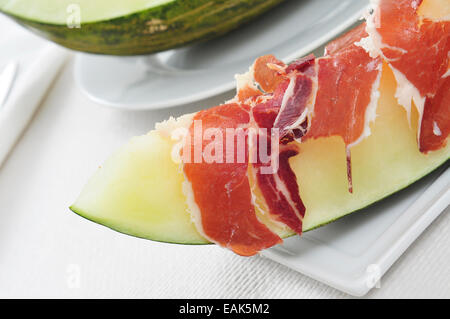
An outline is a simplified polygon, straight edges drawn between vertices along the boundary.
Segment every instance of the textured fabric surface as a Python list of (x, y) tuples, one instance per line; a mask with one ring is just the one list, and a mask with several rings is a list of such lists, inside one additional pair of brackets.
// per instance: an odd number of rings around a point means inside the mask
[[(168, 110), (133, 113), (102, 107), (89, 100), (80, 92), (73, 79), (73, 60), (64, 69), (44, 101), (30, 126), (0, 172), (0, 297), (39, 297), (166, 298), (348, 298), (349, 296), (263, 257), (242, 258), (216, 246), (182, 246), (152, 242), (123, 235), (88, 221), (72, 213), (68, 209), (91, 174), (111, 153), (133, 136), (146, 133), (156, 122), (167, 118), (169, 114), (178, 115), (221, 103), (229, 97), (229, 93), (198, 103)], [(450, 297), (450, 210), (446, 209), (393, 266), (381, 280), (381, 288), (372, 290), (366, 297), (375, 298)]]

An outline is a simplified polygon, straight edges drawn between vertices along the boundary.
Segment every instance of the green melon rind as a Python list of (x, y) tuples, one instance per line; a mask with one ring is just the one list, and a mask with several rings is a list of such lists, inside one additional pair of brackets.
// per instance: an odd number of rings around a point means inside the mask
[(73, 205), (68, 208), (76, 214), (88, 220), (103, 226), (120, 233), (123, 234), (138, 238), (150, 240), (156, 242), (167, 243), (172, 244), (195, 245), (209, 245), (213, 243), (211, 243), (205, 239), (203, 242), (198, 241), (183, 242), (167, 241), (153, 239), (151, 235), (147, 235), (137, 234), (127, 229), (120, 226), (114, 225), (108, 221), (100, 218), (92, 217), (92, 215), (85, 213), (81, 209), (77, 209), (75, 205)]
[[(356, 210), (349, 212), (347, 212), (336, 218), (320, 224), (314, 225), (307, 229), (303, 230), (305, 232), (311, 231), (329, 224), (351, 214), (360, 212), (397, 193), (406, 189), (423, 178), (443, 167), (449, 167), (449, 157), (435, 167), (431, 167), (421, 175), (417, 177), (408, 183), (408, 182), (400, 186), (393, 191), (380, 198), (376, 199), (372, 202)], [(190, 242), (176, 242), (156, 240), (150, 235), (135, 234), (132, 230), (125, 229), (118, 225), (114, 225), (107, 221), (100, 218), (96, 218), (73, 205), (70, 208), (71, 211), (84, 218), (91, 221), (111, 229), (120, 233), (134, 237), (145, 239), (157, 242), (173, 244), (194, 245), (210, 245), (211, 243), (206, 240), (203, 242), (198, 242), (194, 241)], [(294, 233), (284, 237), (285, 239), (296, 235)]]
[(437, 167), (432, 167), (422, 175), (413, 180), (409, 183), (405, 183), (404, 185), (400, 186), (395, 190), (378, 199), (377, 199), (363, 207), (362, 207), (351, 212), (347, 212), (336, 218), (320, 224), (312, 226), (304, 231), (305, 232), (311, 231), (321, 227), (325, 226), (338, 220), (349, 215), (354, 213), (358, 213), (368, 208), (373, 206), (386, 199), (402, 191), (406, 191), (408, 187), (410, 187), (432, 173), (444, 167), (449, 167), (450, 163), (449, 158), (445, 159), (443, 163), (439, 163)]
[(139, 55), (153, 53), (183, 46), (195, 42), (208, 40), (224, 34), (236, 28), (272, 8), (283, 0), (224, 0), (220, 1), (202, 0), (178, 0), (131, 14), (105, 21), (82, 23), (80, 28), (70, 28), (65, 25), (40, 22), (24, 18), (13, 12), (4, 12), (20, 24), (42, 36), (61, 45), (74, 50), (100, 54), (119, 55)]
[(0, 11), (14, 15), (23, 19), (47, 24), (60, 25), (65, 25), (70, 20), (79, 19), (81, 23), (90, 23), (111, 20), (123, 16), (129, 15), (167, 4), (177, 0), (134, 0), (130, 1), (118, 0), (35, 0), (0, 0)]

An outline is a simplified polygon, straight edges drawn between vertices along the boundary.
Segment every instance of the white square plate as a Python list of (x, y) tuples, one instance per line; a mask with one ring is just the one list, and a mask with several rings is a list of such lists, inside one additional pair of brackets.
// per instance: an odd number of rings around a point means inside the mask
[(354, 296), (362, 296), (375, 286), (381, 277), (409, 246), (426, 228), (438, 215), (450, 205), (450, 169), (448, 163), (438, 170), (404, 190), (356, 213), (347, 216), (326, 226), (306, 233), (301, 237), (293, 237), (286, 240), (283, 244), (265, 251), (262, 255), (315, 279)]

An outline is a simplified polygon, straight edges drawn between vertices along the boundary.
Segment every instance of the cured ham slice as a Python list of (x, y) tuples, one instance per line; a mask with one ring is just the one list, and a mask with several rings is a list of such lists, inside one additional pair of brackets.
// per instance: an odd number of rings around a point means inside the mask
[(349, 187), (349, 191), (352, 192), (351, 164), (350, 155), (350, 147), (370, 134), (369, 122), (375, 119), (379, 81), (381, 73), (381, 58), (371, 58), (366, 51), (354, 44), (367, 35), (363, 24), (326, 47), (326, 56), (318, 59), (318, 87), (311, 124), (305, 138), (315, 138), (333, 136), (341, 136), (347, 146), (347, 155)]
[(308, 111), (313, 109), (315, 99), (316, 87), (316, 83), (315, 59), (313, 55), (300, 59), (291, 64), (286, 70), (289, 79), (289, 83), (285, 91), (280, 107), (279, 111), (273, 125), (280, 130), (280, 135), (282, 138), (289, 136), (295, 139), (301, 138), (306, 133), (304, 124), (307, 119)]
[(397, 96), (400, 104), (404, 106), (409, 116), (411, 107), (411, 100), (413, 100), (419, 113), (419, 126), (418, 139), (420, 150), (424, 152), (435, 149), (436, 145), (443, 145), (448, 135), (448, 131), (442, 129), (440, 134), (436, 135), (437, 129), (433, 123), (442, 122), (442, 115), (435, 110), (443, 110), (448, 106), (436, 104), (446, 100), (441, 97), (446, 93), (441, 91), (444, 86), (443, 79), (449, 70), (450, 56), (450, 21), (444, 19), (432, 20), (419, 14), (420, 8), (424, 1), (420, 0), (380, 0), (374, 2), (374, 13), (368, 19), (369, 44), (365, 48), (374, 55), (378, 54), (387, 62), (393, 70), (398, 83)]
[[(279, 129), (279, 136), (281, 140), (290, 141), (296, 137), (301, 137), (304, 133), (304, 125), (308, 111), (313, 107), (315, 95), (315, 58), (312, 54), (308, 56), (297, 60), (287, 66), (283, 65), (282, 62), (274, 60), (272, 56), (258, 58), (254, 64), (255, 76), (255, 81), (264, 75), (270, 77), (270, 80), (264, 85), (265, 89), (271, 91), (271, 95), (253, 108), (253, 115), (258, 127)], [(267, 83), (276, 83), (276, 88), (270, 87)], [(278, 70), (274, 65), (281, 67)]]
[(326, 46), (325, 51), (325, 56), (331, 56), (338, 53), (338, 52), (346, 50), (362, 39), (367, 37), (366, 27), (366, 23), (363, 23), (349, 31), (343, 36), (331, 42)]
[(420, 151), (425, 153), (437, 150), (445, 146), (450, 130), (450, 77), (446, 77), (441, 81), (441, 85), (438, 90), (435, 96), (431, 98), (427, 98), (425, 104), (423, 118), (421, 125), (420, 147)]
[(253, 66), (254, 70), (254, 79), (259, 85), (263, 91), (269, 93), (273, 93), (280, 83), (285, 79), (280, 75), (280, 71), (282, 71), (286, 68), (285, 64), (277, 59), (272, 55), (267, 55), (257, 58)]
[[(276, 136), (266, 134), (267, 145), (273, 145), (274, 139), (278, 139), (276, 143), (282, 144), (277, 155), (276, 171), (263, 172), (262, 169), (274, 165), (273, 160), (263, 164), (259, 158), (253, 165), (258, 187), (263, 196), (270, 215), (274, 220), (282, 222), (298, 234), (302, 234), (302, 223), (305, 212), (305, 207), (300, 197), (296, 177), (289, 164), (289, 158), (298, 154), (294, 145), (285, 145), (296, 138), (300, 138), (304, 133), (306, 121), (307, 108), (312, 105), (314, 97), (313, 80), (315, 59), (312, 55), (296, 61), (287, 67), (283, 67), (282, 63), (276, 61), (271, 57), (263, 57), (257, 60), (254, 66), (256, 80), (263, 74), (272, 78), (262, 86), (267, 90), (273, 92), (268, 99), (256, 105), (252, 110), (255, 126), (276, 131)], [(275, 89), (268, 84), (278, 83)], [(282, 68), (273, 67), (274, 63)], [(270, 150), (268, 156), (272, 155), (273, 150)]]
[(380, 0), (375, 18), (378, 26), (376, 30), (381, 38), (381, 50), (384, 58), (389, 64), (404, 75), (418, 90), (422, 96), (434, 96), (439, 88), (439, 80), (446, 73), (449, 64), (450, 36), (450, 21), (433, 21), (419, 16), (418, 11), (423, 0)]
[(364, 132), (366, 125), (366, 111), (368, 106), (372, 104), (372, 92), (377, 90), (376, 81), (381, 73), (381, 62), (380, 58), (372, 59), (362, 48), (352, 45), (333, 53), (335, 54), (318, 59), (318, 88), (311, 125), (306, 137), (311, 138), (325, 137), (335, 135), (341, 136), (346, 144), (349, 145), (357, 141)]
[(276, 171), (271, 174), (265, 174), (261, 173), (261, 168), (268, 165), (260, 162), (253, 165), (259, 189), (264, 199), (265, 204), (269, 211), (271, 218), (276, 221), (281, 222), (300, 235), (302, 232), (302, 224), (306, 209), (300, 197), (300, 193), (295, 174), (290, 166), (289, 161), (291, 157), (295, 156), (299, 153), (294, 146), (282, 146), (278, 158), (279, 163)]
[[(292, 139), (294, 132), (289, 130), (290, 137), (288, 138), (288, 125), (292, 126), (304, 112), (312, 97), (312, 80), (300, 71), (307, 72), (314, 61), (313, 55), (303, 59), (290, 66), (289, 75), (285, 72), (286, 66), (272, 56), (258, 58), (250, 72), (254, 72), (255, 80), (264, 92), (255, 91), (255, 85), (248, 80), (248, 74), (238, 77), (238, 91), (236, 99), (238, 103), (219, 106), (202, 112), (195, 116), (194, 122), (201, 121), (203, 130), (219, 127), (224, 137), (228, 128), (241, 128), (246, 136), (250, 135), (255, 142), (251, 143), (252, 151), (247, 138), (245, 149), (246, 160), (241, 163), (184, 163), (184, 171), (193, 193), (196, 206), (190, 210), (200, 210), (199, 214), (193, 214), (199, 229), (205, 237), (242, 255), (252, 255), (262, 249), (272, 246), (282, 240), (257, 220), (252, 202), (252, 196), (246, 169), (252, 170), (272, 218), (283, 223), (299, 234), (302, 232), (302, 220), (305, 213), (305, 208), (300, 198), (299, 191), (295, 176), (289, 164), (289, 158), (297, 154), (294, 146), (285, 146), (276, 156), (276, 165), (270, 160), (273, 150), (270, 146), (275, 142), (277, 146), (282, 140), (284, 144)], [(260, 155), (261, 141), (265, 141), (266, 154), (270, 161), (263, 161)], [(195, 153), (194, 123), (191, 128), (191, 154)], [(252, 160), (252, 164), (249, 168), (249, 154), (256, 154)], [(256, 104), (252, 109), (243, 102), (252, 102)], [(256, 136), (249, 133), (249, 127), (255, 128)], [(272, 129), (278, 129), (276, 138), (270, 133)], [(223, 198), (213, 194), (225, 194)], [(253, 246), (249, 246), (249, 242), (253, 242)]]
[[(192, 158), (189, 162), (185, 160), (184, 167), (184, 173), (191, 186), (195, 202), (191, 207), (191, 212), (198, 229), (206, 238), (215, 243), (232, 250), (239, 255), (248, 256), (254, 255), (259, 251), (281, 242), (281, 239), (257, 219), (252, 201), (252, 196), (247, 174), (248, 164), (248, 157), (246, 153), (244, 160), (240, 164), (237, 159), (229, 163), (208, 162), (203, 159)], [(225, 139), (226, 146), (226, 129), (242, 127), (247, 127), (250, 120), (249, 109), (237, 104), (228, 104), (199, 112), (194, 118), (194, 122), (190, 129), (190, 135), (191, 141), (195, 141), (195, 123), (201, 123), (204, 132), (210, 128), (217, 130), (216, 139), (221, 133)], [(195, 157), (196, 152), (195, 147), (207, 147), (212, 141), (191, 142), (191, 157)]]

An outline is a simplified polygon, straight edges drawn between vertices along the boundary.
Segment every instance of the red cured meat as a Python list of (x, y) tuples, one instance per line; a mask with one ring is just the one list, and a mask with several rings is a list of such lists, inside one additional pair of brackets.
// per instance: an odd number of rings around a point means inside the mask
[(341, 37), (329, 43), (326, 47), (325, 51), (325, 55), (331, 56), (341, 51), (346, 50), (350, 47), (354, 45), (355, 42), (357, 42), (363, 38), (368, 36), (366, 29), (366, 23), (363, 23), (351, 30)]
[[(331, 43), (326, 49), (327, 56), (318, 59), (318, 89), (311, 124), (305, 138), (314, 138), (334, 136), (341, 136), (347, 146), (357, 141), (364, 132), (366, 124), (366, 111), (372, 100), (373, 87), (381, 71), (381, 58), (371, 58), (367, 52), (354, 44), (367, 35), (364, 29), (364, 24)], [(347, 169), (349, 184), (349, 191), (353, 192), (351, 169), (350, 149), (347, 147)]]
[(262, 95), (262, 92), (254, 88), (247, 85), (243, 88), (241, 88), (237, 94), (237, 96), (238, 100), (242, 103), (246, 102), (248, 99), (255, 98)]
[(332, 56), (319, 59), (318, 83), (318, 89), (311, 126), (306, 136), (310, 138), (326, 137), (336, 135), (342, 137), (346, 145), (353, 143), (361, 136), (365, 127), (365, 113), (367, 108), (371, 101), (371, 97), (373, 86), (380, 72), (380, 59), (372, 59), (363, 49), (353, 45), (353, 48), (342, 51)]
[(272, 65), (280, 67), (280, 69), (284, 69), (286, 66), (283, 62), (277, 59), (272, 55), (268, 55), (257, 58), (254, 64), (254, 78), (264, 92), (269, 93), (273, 93), (279, 84), (284, 81), (284, 77), (280, 76), (279, 72), (270, 65)]
[[(248, 165), (248, 155), (244, 163), (217, 163), (207, 163), (203, 161), (199, 163), (184, 163), (184, 171), (187, 178), (191, 183), (195, 201), (201, 212), (201, 222), (204, 233), (209, 239), (218, 244), (232, 250), (239, 255), (248, 256), (254, 255), (259, 251), (281, 242), (281, 239), (257, 219), (252, 201), (252, 196), (247, 173)], [(248, 125), (250, 118), (247, 110), (236, 103), (219, 106), (200, 112), (195, 116), (194, 120), (201, 120), (203, 130), (210, 128), (219, 128), (225, 138), (226, 134), (225, 128), (235, 128)], [(194, 139), (194, 130), (192, 126), (190, 131), (192, 142)], [(191, 144), (191, 154), (194, 154), (194, 143)], [(204, 148), (211, 141), (203, 141)]]
[(438, 90), (441, 77), (446, 73), (449, 64), (450, 36), (450, 21), (439, 22), (431, 21), (427, 19), (422, 19), (417, 12), (423, 0), (381, 0), (379, 8), (376, 12), (375, 21), (380, 22), (377, 31), (382, 38), (383, 46), (382, 51), (384, 56), (392, 66), (398, 70), (418, 89), (422, 96), (433, 96)]
[(255, 121), (257, 126), (261, 128), (272, 128), (279, 111), (285, 91), (289, 85), (289, 80), (285, 79), (284, 81), (280, 83), (274, 93), (270, 95), (270, 98), (266, 101), (259, 103), (252, 109), (253, 117)]
[(370, 103), (373, 86), (381, 70), (381, 62), (379, 58), (374, 59), (363, 49), (353, 44), (367, 35), (361, 26), (328, 45), (326, 49), (328, 56), (318, 59), (318, 88), (311, 125), (306, 137), (311, 138), (326, 137), (336, 135), (342, 137), (346, 145), (353, 143), (361, 136), (365, 127), (365, 112)]
[[(313, 91), (313, 82), (311, 78), (314, 74), (314, 57), (312, 55), (294, 62), (282, 72), (272, 73), (271, 76), (282, 79), (268, 100), (255, 106), (252, 111), (254, 120), (259, 128), (278, 129), (277, 143), (286, 144), (292, 141), (294, 137), (300, 137), (305, 128), (304, 123), (297, 123), (299, 127), (291, 127), (301, 116), (312, 99)], [(289, 158), (298, 154), (294, 145), (282, 146), (277, 157), (278, 163), (277, 170), (270, 174), (262, 172), (262, 168), (273, 167), (273, 160), (266, 163), (259, 161), (253, 164), (258, 186), (263, 196), (272, 218), (285, 224), (298, 234), (302, 234), (302, 223), (305, 212), (305, 207), (300, 197), (296, 177), (289, 164)], [(268, 146), (273, 144), (274, 135), (265, 136)], [(255, 74), (262, 67), (260, 63), (255, 69)], [(270, 149), (268, 155), (273, 154)], [(258, 152), (260, 146), (258, 143)]]
[(262, 174), (260, 170), (261, 168), (270, 164), (257, 163), (253, 165), (255, 167), (258, 186), (264, 198), (270, 214), (272, 218), (285, 224), (298, 234), (302, 234), (302, 224), (306, 209), (299, 195), (299, 189), (295, 174), (292, 170), (289, 163), (290, 158), (297, 155), (298, 153), (294, 146), (283, 146), (278, 157), (279, 167), (275, 173), (271, 174)]
[(287, 94), (286, 92), (283, 100), (284, 104), (278, 113), (274, 123), (274, 127), (280, 129), (280, 137), (283, 138), (292, 131), (291, 130), (300, 126), (292, 127), (306, 110), (312, 98), (313, 88), (313, 82), (311, 78), (302, 74), (296, 75), (295, 73), (290, 79), (289, 83), (292, 87), (292, 94)]
[(423, 118), (421, 125), (420, 146), (420, 151), (425, 153), (430, 151), (437, 150), (445, 146), (447, 137), (448, 137), (450, 130), (450, 77), (447, 77), (441, 81), (441, 84), (436, 94), (433, 98), (427, 98), (425, 104)]
[(314, 76), (315, 74), (314, 70), (315, 60), (315, 55), (311, 54), (307, 56), (296, 60), (292, 62), (292, 63), (288, 65), (285, 71), (287, 75), (293, 71), (297, 71), (307, 75)]
[[(282, 72), (271, 73), (271, 77), (276, 77), (277, 86), (274, 90), (269, 99), (256, 105), (253, 109), (253, 116), (258, 126), (264, 128), (270, 128), (274, 127), (280, 129), (280, 140), (296, 128), (286, 129), (295, 123), (303, 113), (312, 101), (313, 87), (313, 78), (315, 75), (315, 59), (313, 55), (308, 56), (297, 60), (291, 64)], [(262, 67), (260, 62), (257, 67), (255, 66), (255, 75)], [(303, 129), (300, 122), (297, 129)], [(285, 103), (283, 106), (283, 99), (285, 99)], [(293, 87), (289, 88), (290, 84)]]
[[(423, 114), (419, 139), (420, 151), (425, 152), (444, 146), (449, 131), (444, 128), (448, 122), (448, 98), (442, 88), (447, 86), (442, 80), (443, 75), (447, 72), (450, 62), (450, 21), (439, 22), (421, 18), (417, 12), (423, 0), (399, 0), (395, 1), (381, 0), (379, 8), (376, 12), (375, 21), (379, 22), (377, 30), (382, 39), (383, 45), (381, 49), (384, 56), (392, 66), (403, 74), (418, 90), (422, 96), (426, 98)], [(435, 128), (433, 122), (442, 123), (441, 135), (434, 134)], [(444, 103), (442, 106), (437, 103)], [(443, 121), (445, 117), (447, 121)]]

